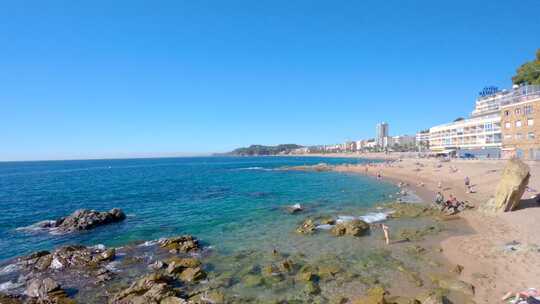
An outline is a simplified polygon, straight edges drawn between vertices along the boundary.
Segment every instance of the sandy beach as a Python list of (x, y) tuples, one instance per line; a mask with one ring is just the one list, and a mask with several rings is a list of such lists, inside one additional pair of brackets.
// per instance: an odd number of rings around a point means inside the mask
[[(540, 163), (529, 162), (531, 177), (529, 184), (530, 190), (524, 193), (521, 210), (497, 215), (487, 215), (475, 210), (463, 212), (459, 215), (475, 231), (469, 235), (453, 236), (442, 241), (441, 247), (445, 256), (450, 263), (463, 266), (462, 279), (473, 284), (476, 288), (475, 301), (479, 303), (503, 303), (501, 297), (508, 291), (517, 291), (532, 287), (540, 288), (540, 253), (538, 244), (540, 244), (540, 207), (529, 198), (535, 196), (540, 188)], [(424, 200), (431, 203), (437, 191), (441, 191), (447, 198), (451, 194), (457, 196), (459, 200), (466, 200), (478, 207), (493, 196), (505, 164), (505, 160), (452, 160), (446, 163), (435, 159), (401, 158), (395, 155), (376, 154), (360, 156), (379, 159), (400, 160), (396, 162), (372, 164), (367, 168), (363, 165), (347, 165), (335, 167), (335, 171), (374, 175), (380, 173), (383, 180), (398, 181), (404, 182)], [(467, 193), (463, 182), (467, 175), (470, 179), (475, 193)], [(358, 155), (341, 154), (331, 156), (358, 157)]]

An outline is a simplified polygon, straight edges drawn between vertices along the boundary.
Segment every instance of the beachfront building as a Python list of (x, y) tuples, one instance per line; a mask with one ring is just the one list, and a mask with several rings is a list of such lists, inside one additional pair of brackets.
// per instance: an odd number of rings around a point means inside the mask
[(389, 135), (389, 127), (388, 123), (384, 122), (382, 122), (376, 125), (376, 134), (375, 138), (377, 145), (381, 146), (382, 147), (386, 147), (385, 142), (385, 137), (386, 139)]
[(391, 136), (390, 138), (390, 142), (392, 146), (396, 145), (401, 146), (414, 145), (416, 141), (416, 137), (415, 136), (403, 135), (400, 135), (396, 136)]
[(447, 154), (465, 155), (469, 154), (479, 157), (500, 157), (501, 138), (500, 117), (499, 113), (460, 120), (451, 123), (440, 125), (430, 128), (429, 145), (430, 150), (436, 153)]
[(422, 130), (416, 134), (416, 135), (415, 141), (417, 149), (422, 152), (428, 149), (429, 149), (429, 139), (430, 135), (429, 134), (429, 130)]
[(355, 141), (348, 141), (344, 143), (344, 152), (355, 152), (357, 149), (357, 145)]
[(430, 128), (429, 133), (429, 144), (431, 152), (446, 154), (455, 154), (459, 156), (470, 155), (478, 157), (508, 157), (515, 156), (530, 159), (540, 158), (540, 148), (536, 140), (536, 135), (540, 130), (536, 131), (534, 126), (535, 116), (540, 114), (535, 112), (537, 100), (540, 96), (540, 86), (525, 85), (527, 86), (515, 86), (509, 90), (501, 90), (491, 87), (482, 91), (475, 104), (475, 108), (472, 112), (470, 118), (457, 120), (451, 123), (441, 125)]
[(540, 160), (540, 85), (529, 85), (515, 88), (513, 94), (507, 96), (502, 102), (500, 107), (500, 111), (502, 126), (502, 154), (503, 158), (509, 158), (514, 157), (531, 160)]
[(429, 137), (428, 144), (431, 151), (438, 154), (446, 154), (460, 156), (471, 156), (489, 158), (499, 158), (501, 154), (502, 137), (501, 133), (500, 106), (505, 97), (509, 92), (505, 90), (502, 91), (495, 87), (488, 87), (481, 92), (476, 100), (474, 109), (468, 119), (457, 119), (453, 122), (436, 126), (429, 129)]

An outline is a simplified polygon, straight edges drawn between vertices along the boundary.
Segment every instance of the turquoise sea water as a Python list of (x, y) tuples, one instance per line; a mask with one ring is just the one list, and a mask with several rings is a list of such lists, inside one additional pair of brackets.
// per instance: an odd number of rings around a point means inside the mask
[[(386, 201), (389, 194), (396, 192), (396, 187), (364, 176), (325, 172), (305, 172), (276, 170), (283, 166), (325, 163), (360, 163), (365, 161), (358, 159), (287, 157), (196, 157), (190, 158), (24, 162), (0, 163), (0, 260), (63, 244), (81, 243), (86, 245), (101, 244), (117, 246), (132, 242), (188, 233), (196, 236), (204, 242), (225, 253), (244, 249), (294, 246), (290, 243), (290, 232), (308, 214), (359, 214), (364, 207), (367, 211), (375, 202)], [(129, 216), (124, 222), (100, 227), (92, 231), (62, 236), (17, 229), (40, 221), (64, 216), (80, 208), (108, 210), (114, 207), (122, 208)], [(287, 214), (282, 207), (298, 203), (307, 207), (306, 213), (299, 216)]]

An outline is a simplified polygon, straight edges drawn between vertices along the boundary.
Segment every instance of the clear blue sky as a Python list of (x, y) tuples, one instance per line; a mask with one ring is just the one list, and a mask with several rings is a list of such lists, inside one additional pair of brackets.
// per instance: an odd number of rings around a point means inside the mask
[(242, 145), (290, 143), (307, 144), (332, 143), (374, 136), (377, 121), (389, 121), (391, 134), (410, 133), (466, 115), (472, 110), (477, 92), (487, 85), (509, 87), (514, 70), (524, 61), (531, 60), (540, 44), (540, 0), (438, 1), (313, 1), (247, 1), (28, 1), (16, 0), (0, 2), (0, 160), (92, 157), (146, 153), (201, 153), (226, 151)]

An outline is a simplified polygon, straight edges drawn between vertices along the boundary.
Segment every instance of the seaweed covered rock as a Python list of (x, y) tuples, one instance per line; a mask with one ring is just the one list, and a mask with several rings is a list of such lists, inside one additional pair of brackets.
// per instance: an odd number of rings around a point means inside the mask
[(370, 228), (369, 224), (359, 219), (337, 223), (331, 230), (331, 233), (336, 236), (342, 236), (346, 235), (355, 236), (361, 236), (365, 234)]
[(386, 292), (382, 287), (375, 287), (368, 290), (367, 295), (361, 298), (354, 301), (353, 300), (353, 304), (387, 304), (389, 303), (385, 300), (385, 296)]
[(39, 272), (43, 272), (51, 269), (55, 270), (69, 268), (75, 268), (80, 271), (89, 271), (97, 269), (107, 262), (113, 260), (116, 255), (115, 248), (107, 249), (103, 247), (88, 247), (80, 245), (66, 245), (58, 248), (52, 252), (44, 251), (36, 252), (24, 257), (19, 258), (19, 265), (28, 271)]
[(315, 232), (316, 228), (316, 226), (313, 220), (308, 218), (309, 219), (304, 220), (304, 221), (296, 230), (297, 233), (304, 234), (311, 234)]
[(0, 292), (0, 303), (5, 304), (21, 304), (22, 302), (21, 296), (9, 295)]
[(507, 163), (502, 173), (502, 175), (496, 190), (495, 196), (482, 206), (481, 210), (490, 213), (495, 213), (506, 212), (514, 210), (517, 208), (528, 184), (530, 176), (529, 167), (519, 159), (510, 159)]
[(464, 281), (447, 276), (436, 276), (431, 278), (440, 288), (454, 291), (462, 293), (466, 295), (473, 296), (475, 292), (473, 285)]
[(171, 253), (186, 253), (196, 251), (200, 249), (200, 245), (198, 239), (190, 235), (185, 235), (183, 236), (179, 236), (161, 240), (159, 242), (160, 247), (168, 249)]
[(168, 303), (182, 303), (180, 299), (173, 299), (178, 297), (178, 292), (173, 288), (174, 280), (172, 277), (158, 273), (154, 273), (143, 277), (134, 282), (127, 288), (113, 296), (109, 301), (110, 304), (128, 304), (149, 303), (156, 304), (164, 302)]

